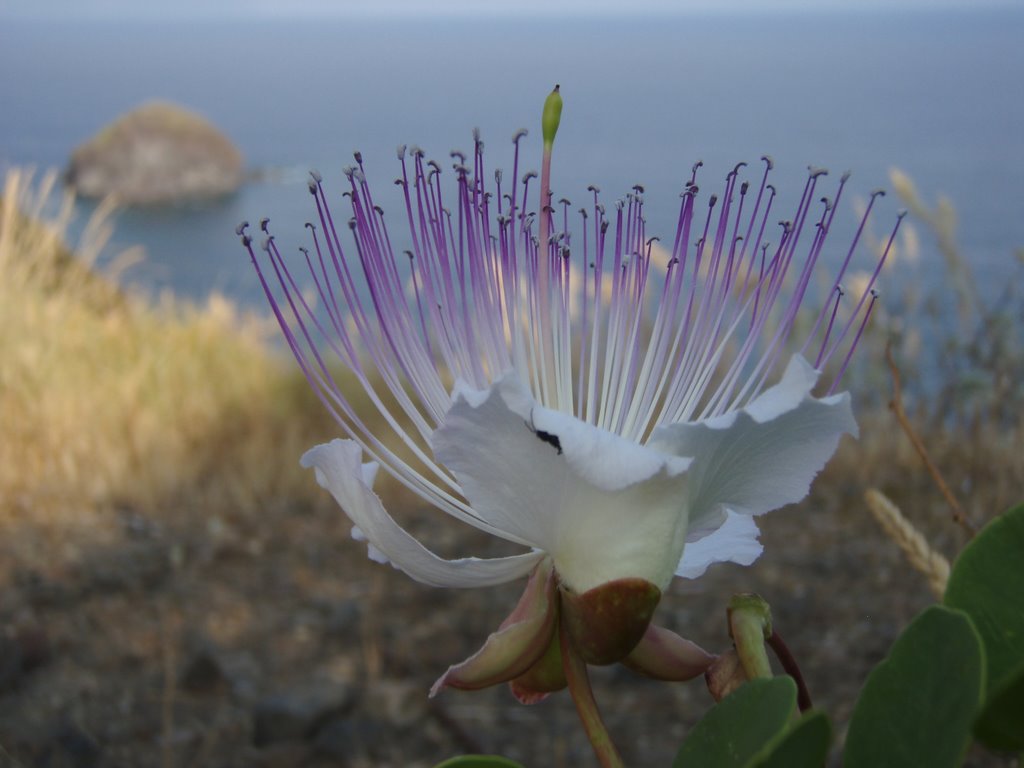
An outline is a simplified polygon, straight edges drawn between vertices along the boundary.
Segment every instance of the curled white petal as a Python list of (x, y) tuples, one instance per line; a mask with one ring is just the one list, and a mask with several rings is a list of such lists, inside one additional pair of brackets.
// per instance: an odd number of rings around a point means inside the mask
[(454, 474), (476, 513), (493, 526), (550, 554), (563, 581), (579, 592), (621, 577), (640, 577), (664, 589), (673, 576), (685, 539), (688, 513), (686, 489), (689, 460), (657, 451), (538, 405), (516, 375), (511, 372), (486, 391), (457, 390), (454, 404), (431, 440), (435, 456)]
[(687, 541), (675, 575), (685, 578), (694, 579), (702, 575), (710, 565), (720, 562), (731, 562), (746, 566), (751, 564), (762, 554), (763, 548), (758, 539), (759, 533), (758, 527), (751, 516), (727, 511), (725, 520), (718, 528), (694, 541)]
[(504, 583), (526, 575), (544, 555), (536, 551), (514, 556), (494, 559), (465, 558), (456, 560), (445, 560), (432, 553), (394, 521), (370, 487), (376, 473), (376, 464), (361, 464), (362, 451), (358, 444), (349, 440), (334, 440), (329, 443), (316, 446), (304, 454), (301, 460), (302, 467), (313, 467), (319, 484), (330, 492), (354, 524), (353, 535), (356, 539), (364, 539), (370, 544), (370, 557), (379, 562), (388, 561), (416, 580), (432, 586), (445, 587), (481, 587)]
[(727, 522), (729, 511), (745, 515), (758, 515), (804, 498), (814, 477), (832, 455), (842, 434), (858, 434), (847, 393), (819, 399), (810, 395), (818, 374), (803, 358), (796, 356), (791, 360), (781, 381), (741, 410), (703, 422), (666, 425), (656, 429), (649, 444), (660, 450), (695, 458), (690, 468), (689, 500), (691, 508), (691, 536), (711, 533)]

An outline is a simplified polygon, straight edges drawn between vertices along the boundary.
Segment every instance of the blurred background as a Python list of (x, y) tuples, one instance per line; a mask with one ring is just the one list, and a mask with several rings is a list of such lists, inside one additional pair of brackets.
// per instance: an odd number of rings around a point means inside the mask
[[(961, 240), (988, 286), (998, 285), (1007, 253), (1024, 241), (1020, 191), (1024, 178), (1024, 101), (1017, 97), (1024, 74), (1024, 14), (1014, 2), (795, 2), (764, 4), (740, 0), (527, 3), (419, 2), (142, 3), (5, 0), (0, 31), (0, 166), (67, 167), (71, 152), (117, 116), (151, 99), (169, 100), (204, 114), (236, 144), (251, 175), (236, 196), (210, 205), (166, 206), (126, 212), (118, 220), (115, 245), (144, 245), (148, 259), (132, 278), (151, 290), (167, 287), (195, 299), (215, 288), (248, 303), (261, 297), (232, 232), (239, 220), (271, 216), (282, 240), (299, 242), (302, 224), (312, 213), (304, 182), (311, 167), (338, 185), (355, 149), (362, 151), (380, 203), (395, 211), (396, 145), (420, 145), (447, 168), (450, 149), (471, 147), (471, 128), (482, 129), (491, 168), (511, 166), (511, 132), (536, 127), (541, 101), (555, 82), (561, 83), (566, 104), (555, 165), (555, 195), (582, 201), (587, 184), (598, 184), (612, 200), (639, 183), (646, 185), (651, 234), (672, 234), (681, 191), (693, 163), (703, 159), (702, 184), (718, 187), (735, 163), (772, 155), (778, 165), (777, 187), (795, 202), (807, 165), (852, 172), (855, 195), (888, 185), (889, 169), (903, 168), (928, 200), (948, 195), (961, 216)], [(539, 134), (533, 130), (525, 168), (539, 167)]]
[[(403, 247), (396, 145), (420, 145), (447, 170), (451, 149), (472, 149), (472, 128), (482, 130), (488, 166), (511, 172), (513, 131), (528, 128), (520, 172), (540, 166), (539, 108), (556, 82), (566, 101), (552, 169), (554, 194), (582, 204), (589, 184), (601, 186), (607, 204), (643, 183), (649, 234), (672, 237), (683, 183), (699, 160), (702, 192), (716, 191), (735, 163), (772, 155), (782, 211), (793, 210), (811, 165), (851, 174), (826, 259), (840, 259), (872, 189), (886, 188), (865, 242), (875, 249), (903, 207), (911, 209), (880, 285), (883, 299), (846, 380), (858, 404), (861, 441), (846, 440), (807, 501), (764, 520), (765, 556), (750, 569), (720, 565), (696, 583), (675, 583), (659, 609), (659, 622), (717, 652), (727, 647), (723, 607), (733, 592), (759, 591), (802, 666), (816, 701), (836, 722), (838, 745), (863, 680), (910, 618), (934, 598), (862, 503), (866, 487), (882, 488), (947, 558), (969, 539), (886, 406), (893, 392), (886, 345), (901, 369), (907, 415), (975, 527), (1019, 500), (1024, 476), (1024, 372), (1021, 249), (1024, 244), (1024, 10), (1016, 0), (660, 0), (487, 3), (464, 0), (133, 2), (126, 0), (0, 0), (0, 396), (0, 766), (429, 766), (459, 752), (500, 752), (530, 765), (581, 765), (592, 759), (568, 695), (526, 709), (503, 689), (425, 699), (433, 679), (477, 647), (514, 605), (518, 586), (475, 592), (429, 590), (369, 561), (336, 506), (296, 464), (303, 450), (339, 433), (281, 349), (235, 225), (269, 215), (282, 245), (303, 245), (303, 223), (314, 215), (305, 180), (314, 167), (337, 198), (355, 149)], [(191, 110), (221, 131), (212, 186), (225, 182), (234, 192), (114, 207), (87, 193), (85, 163), (109, 144), (114, 119), (154, 99)], [(702, 683), (654, 684), (614, 667), (594, 671), (598, 700), (629, 765), (668, 765), (683, 736), (711, 703)], [(446, 556), (501, 554), (501, 544), (445, 521), (399, 488), (384, 484), (380, 493), (407, 526)], [(1011, 760), (971, 753), (970, 765), (1013, 765)], [(122, 251), (140, 246), (144, 257), (128, 269)]]

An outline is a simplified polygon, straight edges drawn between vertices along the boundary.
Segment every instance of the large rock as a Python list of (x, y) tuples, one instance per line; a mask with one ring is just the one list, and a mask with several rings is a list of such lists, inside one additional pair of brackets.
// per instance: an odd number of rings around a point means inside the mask
[(163, 102), (149, 102), (119, 117), (89, 140), (74, 150), (66, 175), (67, 180), (79, 194), (88, 197), (103, 197), (113, 194), (122, 204), (154, 204), (220, 196), (235, 192), (242, 180), (242, 156), (229, 139), (203, 117), (180, 106)]

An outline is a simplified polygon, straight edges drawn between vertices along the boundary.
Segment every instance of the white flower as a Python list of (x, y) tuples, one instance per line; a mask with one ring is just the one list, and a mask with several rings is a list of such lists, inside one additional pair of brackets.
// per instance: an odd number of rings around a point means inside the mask
[[(694, 579), (714, 562), (752, 563), (761, 553), (754, 516), (802, 499), (844, 433), (857, 434), (847, 394), (812, 395), (821, 370), (834, 358), (841, 376), (874, 303), (873, 278), (846, 308), (839, 285), (858, 243), (855, 239), (810, 329), (794, 340), (797, 313), (807, 297), (837, 207), (816, 202), (823, 172), (811, 171), (795, 214), (769, 239), (775, 190), (768, 182), (770, 160), (753, 184), (740, 180), (742, 164), (727, 176), (723, 195), (700, 207), (695, 175), (686, 184), (668, 269), (651, 269), (652, 244), (645, 231), (642, 188), (634, 188), (609, 219), (595, 191), (577, 232), (564, 231), (568, 206), (553, 210), (548, 193), (529, 211), (532, 174), (524, 176), (520, 189), (503, 187), (499, 171), (492, 193), (485, 191), (482, 143), (477, 139), (472, 159), (458, 157), (454, 196), (447, 199), (439, 166), (425, 161), (423, 152), (399, 150), (411, 250), (400, 257), (364, 177), (361, 156), (349, 171), (352, 239), (344, 245), (317, 174), (310, 185), (319, 217), (302, 265), (311, 275), (319, 301), (308, 303), (273, 237), (267, 237), (262, 262), (240, 229), (292, 352), (348, 438), (315, 447), (301, 458), (354, 522), (353, 534), (368, 543), (371, 556), (433, 586), (472, 587), (499, 584), (551, 566), (561, 587), (579, 595), (617, 580), (639, 579), (663, 591), (675, 575)], [(372, 490), (378, 466), (445, 514), (524, 547), (515, 557), (442, 560), (397, 524)], [(340, 359), (398, 440), (385, 440), (346, 397), (331, 368)], [(514, 174), (518, 176), (520, 133), (515, 138)], [(766, 386), (788, 358), (777, 384)]]

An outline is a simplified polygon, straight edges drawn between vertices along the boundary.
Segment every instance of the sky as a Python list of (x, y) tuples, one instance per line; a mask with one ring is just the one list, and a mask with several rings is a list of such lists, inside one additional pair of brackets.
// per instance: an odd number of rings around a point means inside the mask
[(565, 16), (660, 15), (692, 12), (737, 13), (803, 11), (841, 11), (969, 9), (1015, 7), (1020, 0), (519, 0), (510, 3), (493, 0), (275, 0), (120, 0), (0, 0), (0, 18), (81, 19), (139, 18), (170, 19), (208, 18), (345, 17), (498, 16)]

